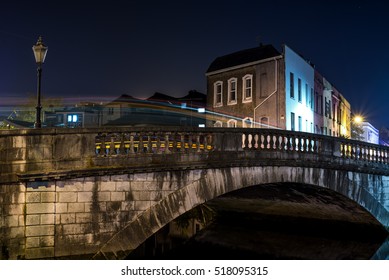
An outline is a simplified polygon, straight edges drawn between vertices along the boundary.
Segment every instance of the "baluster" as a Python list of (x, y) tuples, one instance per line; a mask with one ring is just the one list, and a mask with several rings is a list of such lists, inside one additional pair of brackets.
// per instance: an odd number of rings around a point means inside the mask
[(181, 145), (180, 152), (183, 152), (181, 153), (185, 152), (185, 137), (184, 133), (180, 133), (180, 139)]
[(312, 137), (310, 135), (308, 138), (308, 151), (306, 152), (312, 153), (313, 151), (312, 141)]
[(125, 137), (124, 133), (120, 133), (120, 138), (119, 155), (124, 155), (126, 154), (125, 149)]
[(278, 151), (279, 150), (281, 149), (280, 136), (277, 132), (275, 135), (274, 147), (275, 145), (274, 149)]
[(253, 145), (252, 143), (253, 139), (253, 138), (252, 134), (248, 134), (248, 148), (251, 149), (252, 149)]
[(355, 149), (354, 151), (355, 146), (354, 145), (350, 145), (350, 158), (353, 159), (355, 158)]
[(260, 135), (256, 134), (254, 136), (254, 148), (257, 149), (259, 148), (259, 142), (258, 144), (259, 140), (259, 136)]
[(138, 141), (138, 146), (137, 153), (143, 153), (144, 151), (143, 146), (144, 148), (143, 139), (143, 133), (139, 132), (138, 135), (139, 140)]
[(292, 142), (293, 140), (291, 135), (287, 135), (286, 138), (286, 144), (287, 144), (286, 146), (288, 151), (291, 151), (293, 148)]
[(269, 139), (269, 148), (270, 150), (274, 150), (275, 148), (274, 147), (274, 143), (273, 134), (270, 134)]
[(206, 150), (206, 144), (204, 140), (204, 136), (203, 136), (200, 134), (196, 134), (195, 139), (196, 143), (195, 141), (196, 145), (196, 151), (197, 153), (201, 152), (201, 137), (203, 140), (203, 142), (202, 140), (204, 147), (203, 149)]
[(111, 134), (110, 137), (110, 141), (111, 139), (110, 143), (109, 154), (111, 156), (115, 155), (115, 143), (114, 139), (115, 140), (113, 135), (115, 134)]
[(247, 146), (246, 141), (247, 137), (245, 133), (242, 133), (242, 146), (241, 144), (242, 148), (242, 149), (246, 149)]
[[(164, 143), (165, 148), (164, 153), (167, 154), (171, 153), (170, 146), (169, 135), (171, 135), (170, 133), (166, 133), (164, 137), (165, 140), (164, 141), (165, 145)], [(174, 148), (174, 145), (173, 146)]]
[(302, 142), (302, 150), (303, 152), (307, 152), (307, 142), (306, 142), (307, 140), (306, 136), (302, 136), (301, 140)]
[(153, 146), (152, 140), (152, 136), (150, 131), (147, 136), (147, 143), (146, 152), (149, 153), (153, 153), (152, 144)]
[(103, 134), (101, 134), (100, 139), (100, 146), (99, 155), (102, 156), (106, 156), (106, 152), (105, 135)]
[(193, 147), (193, 141), (192, 137), (193, 137), (192, 133), (188, 133), (188, 153), (191, 153), (193, 148), (192, 145)]
[(268, 133), (264, 134), (264, 149), (269, 149), (269, 148)]
[(129, 145), (129, 154), (134, 154), (134, 134), (132, 133), (130, 134)]

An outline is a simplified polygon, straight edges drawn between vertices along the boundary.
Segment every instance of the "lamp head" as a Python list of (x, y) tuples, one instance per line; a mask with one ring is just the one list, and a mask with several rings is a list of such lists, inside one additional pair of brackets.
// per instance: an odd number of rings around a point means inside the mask
[(41, 35), (38, 39), (37, 43), (32, 47), (34, 54), (36, 63), (39, 65), (43, 64), (48, 50), (48, 47), (43, 44), (42, 38)]

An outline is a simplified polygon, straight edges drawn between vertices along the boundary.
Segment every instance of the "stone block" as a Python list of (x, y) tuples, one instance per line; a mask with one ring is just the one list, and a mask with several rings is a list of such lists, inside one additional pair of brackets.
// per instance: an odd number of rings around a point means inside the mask
[(111, 199), (111, 193), (107, 191), (103, 191), (105, 192), (98, 192), (98, 201), (110, 201)]
[(60, 202), (76, 202), (77, 200), (77, 193), (75, 192), (61, 192), (57, 194), (57, 201)]
[[(68, 211), (68, 203), (56, 203), (56, 213), (67, 213)], [(71, 204), (70, 202), (69, 204)]]
[(102, 192), (106, 191), (113, 192), (116, 190), (116, 182), (108, 181), (110, 182), (105, 182), (101, 183), (100, 188), (100, 190), (98, 190)]
[(111, 192), (111, 201), (124, 201), (125, 197), (125, 192)]
[(19, 225), (19, 216), (17, 215), (13, 215), (11, 216), (6, 216), (5, 219), (5, 223), (7, 227), (18, 227)]
[(132, 197), (134, 201), (150, 201), (150, 191), (134, 191), (130, 194), (132, 194)]
[(139, 191), (144, 190), (144, 186), (145, 184), (142, 180), (141, 182), (137, 181), (133, 181), (135, 182), (130, 182), (130, 190), (133, 191)]
[(40, 223), (40, 215), (38, 214), (34, 214), (32, 215), (26, 215), (26, 223), (27, 227), (29, 225), (39, 225)]
[(88, 223), (92, 222), (92, 215), (89, 213), (76, 213), (76, 223)]
[(92, 202), (93, 192), (80, 192), (76, 195), (78, 195), (78, 200), (76, 201), (81, 202)]
[(76, 222), (76, 214), (74, 213), (70, 213), (72, 214), (60, 214), (60, 223), (63, 224), (72, 224)]
[(54, 220), (55, 214), (41, 214), (40, 217), (40, 223), (41, 225), (54, 224)]
[(27, 249), (32, 248), (39, 248), (40, 246), (40, 237), (27, 237), (26, 240), (26, 247)]
[(139, 211), (146, 210), (149, 208), (150, 208), (150, 201), (135, 201), (134, 208), (135, 211)]
[(54, 257), (54, 247), (46, 247), (42, 248), (36, 248), (26, 249), (26, 253), (25, 255), (26, 259), (37, 259), (50, 258)]
[(37, 203), (41, 202), (41, 193), (39, 192), (30, 192), (26, 193), (26, 202), (29, 203)]
[(66, 224), (62, 226), (62, 233), (64, 236), (68, 235), (81, 234), (84, 232), (81, 229), (81, 225), (79, 224)]
[(68, 203), (67, 211), (68, 213), (72, 213), (85, 212), (85, 203), (77, 202), (73, 203)]
[(50, 235), (54, 235), (54, 225), (39, 225), (37, 226), (26, 226), (26, 235), (27, 237), (34, 236), (41, 236)]
[(31, 203), (26, 205), (26, 212), (27, 214), (48, 213), (54, 213), (55, 207), (54, 208), (54, 203)]
[(23, 193), (16, 193), (16, 192), (12, 194), (11, 203), (15, 204), (24, 203), (25, 203), (25, 195), (24, 191)]
[(130, 182), (126, 181), (128, 182), (122, 181), (124, 182), (116, 182), (116, 190), (119, 191), (130, 191), (131, 189)]
[(55, 245), (55, 241), (53, 240), (55, 240), (54, 236), (44, 236), (40, 237), (40, 246), (43, 247), (51, 247)]
[(6, 214), (13, 215), (23, 215), (24, 213), (24, 204), (10, 204), (8, 207), (8, 213)]
[(57, 193), (53, 192), (43, 192), (45, 193), (41, 193), (41, 202), (55, 202), (55, 194)]

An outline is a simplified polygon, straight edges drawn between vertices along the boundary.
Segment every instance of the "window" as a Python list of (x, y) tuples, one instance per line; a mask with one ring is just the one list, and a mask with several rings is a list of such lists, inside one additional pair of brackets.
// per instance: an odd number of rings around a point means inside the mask
[(247, 128), (252, 128), (253, 126), (253, 118), (247, 117), (243, 119), (242, 122), (242, 127)]
[(223, 82), (219, 81), (214, 84), (214, 107), (218, 107), (222, 106), (222, 83)]
[(214, 127), (222, 127), (223, 126), (221, 121), (217, 121), (214, 123)]
[(233, 127), (231, 128), (237, 127), (237, 120), (230, 119), (227, 123), (227, 127)]
[(302, 124), (302, 117), (300, 116), (298, 116), (298, 129), (299, 131), (303, 131)]
[(78, 115), (76, 114), (69, 114), (68, 113), (67, 118), (68, 123), (74, 123), (78, 122)]
[(290, 98), (294, 98), (294, 75), (291, 71), (290, 74)]
[(314, 110), (314, 91), (312, 87), (310, 90), (310, 107), (313, 112)]
[(247, 75), (243, 77), (243, 102), (251, 102), (252, 100), (252, 75)]
[(295, 115), (292, 111), (291, 113), (291, 130), (294, 131), (295, 131)]
[(108, 115), (113, 115), (114, 113), (114, 108), (110, 107), (108, 109)]
[(298, 78), (298, 102), (302, 102), (302, 94), (301, 89), (302, 91), (301, 86), (302, 88), (301, 80), (302, 79)]
[(235, 78), (231, 78), (233, 79), (228, 80), (228, 104), (230, 105), (237, 104), (237, 89), (236, 91), (237, 79)]
[(260, 120), (261, 128), (269, 128), (269, 121), (268, 117), (262, 117)]
[(305, 87), (305, 99), (306, 105), (308, 108), (309, 104), (309, 96), (308, 85), (306, 82)]

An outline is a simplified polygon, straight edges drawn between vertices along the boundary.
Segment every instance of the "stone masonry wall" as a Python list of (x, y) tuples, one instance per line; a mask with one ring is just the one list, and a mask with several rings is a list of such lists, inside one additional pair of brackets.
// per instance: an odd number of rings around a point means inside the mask
[(92, 255), (117, 232), (141, 213), (177, 189), (193, 180), (196, 172), (183, 172), (165, 172), (118, 175), (113, 176), (91, 177), (63, 181), (43, 182), (30, 182), (25, 185), (0, 185), (1, 219), (1, 250), (0, 259), (80, 258), (84, 258), (88, 255)]

